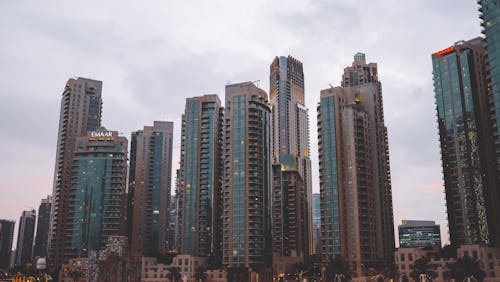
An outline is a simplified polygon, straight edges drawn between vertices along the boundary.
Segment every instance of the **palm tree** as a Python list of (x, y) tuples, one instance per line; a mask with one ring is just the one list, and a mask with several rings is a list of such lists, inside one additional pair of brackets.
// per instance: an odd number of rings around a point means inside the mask
[(169, 278), (170, 282), (177, 282), (181, 280), (182, 276), (180, 272), (180, 268), (178, 267), (172, 267), (170, 268), (169, 269), (169, 273), (167, 274), (167, 278)]
[(325, 282), (326, 281), (333, 281), (334, 279), (338, 279), (342, 281), (347, 281), (351, 279), (349, 266), (347, 263), (341, 256), (337, 256), (334, 260), (329, 262), (327, 266), (325, 274), (326, 278)]
[[(485, 275), (484, 271), (480, 267), (478, 261), (468, 256), (461, 257), (463, 258), (458, 258), (456, 262), (448, 265), (447, 266), (449, 270), (449, 276), (457, 281), (465, 281), (466, 278), (473, 278), (479, 282), (483, 281)], [(470, 280), (473, 281), (475, 280)]]
[(429, 258), (425, 257), (422, 257), (414, 262), (411, 266), (412, 270), (413, 269), (410, 273), (410, 275), (415, 281), (419, 281), (419, 280), (422, 275), (429, 277), (430, 279), (437, 278), (437, 273), (433, 270), (437, 267), (436, 266), (429, 263), (430, 262)]
[(207, 280), (208, 278), (207, 274), (205, 272), (205, 268), (200, 266), (196, 268), (194, 276), (196, 282), (203, 282)]

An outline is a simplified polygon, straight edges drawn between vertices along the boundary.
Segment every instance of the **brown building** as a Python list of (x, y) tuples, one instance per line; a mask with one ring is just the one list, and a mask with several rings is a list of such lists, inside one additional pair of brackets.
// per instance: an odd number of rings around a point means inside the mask
[(223, 199), (224, 204), (223, 213), (223, 264), (229, 268), (251, 268), (258, 271), (271, 266), (270, 198), (271, 182), (270, 127), (270, 111), (266, 92), (256, 86), (251, 82), (245, 82), (226, 86), (226, 100), (224, 124), (225, 133), (224, 138), (224, 170)]
[(345, 87), (330, 88), (321, 91), (321, 101), (318, 106), (318, 128), (320, 172), (322, 259), (327, 262), (340, 255), (348, 262), (355, 276), (365, 276), (367, 270), (393, 261), (394, 233), (388, 151), (387, 130), (384, 124), (381, 87), (376, 74), (376, 64), (366, 64), (363, 54), (357, 53), (352, 67), (346, 68), (342, 83)]
[(302, 178), (296, 169), (280, 165), (272, 165), (272, 171), (273, 180), (272, 187), (272, 216), (273, 260), (273, 271), (275, 276), (290, 272), (295, 263), (304, 262), (309, 256), (309, 248), (308, 209), (307, 196)]
[(53, 190), (53, 200), (51, 216), (51, 224), (49, 234), (49, 264), (58, 267), (60, 266), (65, 258), (64, 251), (66, 236), (67, 218), (70, 208), (70, 203), (69, 198), (70, 194), (73, 160), (73, 155), (76, 139), (81, 136), (86, 136), (87, 132), (95, 130), (100, 127), (102, 102), (101, 96), (102, 82), (84, 78), (71, 78), (68, 81), (62, 94), (55, 166)]
[(167, 252), (168, 227), (171, 184), (172, 158), (173, 122), (155, 121), (153, 126), (145, 126), (143, 130), (137, 131), (132, 133), (130, 160), (129, 189), (128, 215), (129, 219), (128, 232), (130, 237), (131, 253), (135, 255), (156, 256)]

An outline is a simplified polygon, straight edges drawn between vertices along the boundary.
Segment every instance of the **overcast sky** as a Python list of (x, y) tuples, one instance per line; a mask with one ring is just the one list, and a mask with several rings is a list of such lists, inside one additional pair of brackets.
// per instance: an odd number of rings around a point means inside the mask
[(385, 117), (389, 138), (395, 224), (401, 223), (401, 219), (434, 220), (441, 224), (443, 241), (448, 241), (448, 235), (432, 79), (431, 53), (445, 48), (462, 39), (469, 39), (481, 35), (476, 0), (444, 0), (286, 1), (249, 0), (245, 1), (143, 1), (133, 4), (128, 1), (0, 1), (0, 160), (0, 218), (18, 220), (22, 210), (29, 207), (38, 208), (41, 199), (52, 192), (60, 100), (67, 79), (76, 76), (103, 80), (103, 125), (110, 130), (117, 130), (130, 139), (130, 132), (152, 124), (153, 120), (174, 120), (175, 136), (174, 169), (178, 168), (180, 135), (180, 117), (187, 97), (216, 93), (223, 99), (225, 84), (260, 80), (259, 87), (269, 91), (269, 66), (275, 56), (290, 54), (304, 63), (306, 102), (310, 115), (314, 191), (318, 192), (316, 107), (321, 89), (339, 85), (343, 68), (351, 64), (355, 52), (365, 52), (368, 62), (377, 62), (383, 89)]

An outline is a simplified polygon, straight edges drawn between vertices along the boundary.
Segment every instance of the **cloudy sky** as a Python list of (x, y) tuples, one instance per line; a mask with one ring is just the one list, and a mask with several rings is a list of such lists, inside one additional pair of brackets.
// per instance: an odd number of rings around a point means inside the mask
[(179, 160), (180, 118), (186, 97), (217, 93), (223, 98), (225, 85), (230, 82), (259, 81), (259, 87), (269, 91), (269, 65), (275, 56), (290, 54), (303, 62), (306, 85), (306, 101), (310, 112), (314, 191), (318, 191), (316, 115), (316, 107), (321, 89), (339, 85), (343, 68), (351, 64), (355, 52), (365, 52), (369, 62), (377, 62), (383, 87), (385, 117), (389, 136), (395, 224), (404, 219), (435, 220), (441, 224), (443, 240), (448, 241), (448, 236), (432, 82), (431, 53), (447, 47), (459, 40), (479, 36), (480, 30), (476, 1), (435, 0), (279, 1), (254, 0), (250, 1), (150, 1), (132, 4), (127, 1), (0, 1), (0, 8), (0, 177), (0, 218), (18, 220), (23, 208), (38, 207), (41, 198), (51, 194), (61, 93), (68, 78), (76, 76), (103, 80), (103, 125), (112, 130), (117, 130), (129, 138), (130, 132), (151, 124), (155, 120), (172, 120), (175, 124), (175, 141), (174, 164)]

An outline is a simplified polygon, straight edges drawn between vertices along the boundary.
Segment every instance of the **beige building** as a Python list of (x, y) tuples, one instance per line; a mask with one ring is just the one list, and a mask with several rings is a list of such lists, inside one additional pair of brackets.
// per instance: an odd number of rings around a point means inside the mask
[[(438, 275), (432, 282), (438, 282), (453, 281), (445, 279), (445, 273), (448, 269), (447, 265), (455, 263), (457, 259), (453, 258), (450, 259), (436, 258), (440, 248), (400, 248), (395, 250), (395, 261), (401, 278), (405, 275), (411, 280), (410, 275), (414, 262), (423, 257), (428, 257), (430, 260), (430, 264), (435, 266), (435, 270)], [(484, 282), (495, 282), (500, 281), (500, 248), (491, 247), (479, 245), (465, 245), (457, 248), (457, 256), (461, 258), (468, 256), (479, 261), (479, 265), (485, 273)]]
[[(178, 267), (181, 275), (181, 280), (184, 282), (195, 282), (195, 278), (196, 268), (204, 266), (207, 262), (207, 258), (203, 257), (195, 257), (188, 255), (178, 255), (173, 258), (172, 264), (165, 264), (159, 263), (157, 259), (153, 257), (142, 257), (141, 276), (141, 282), (169, 282), (168, 275), (172, 267)], [(207, 278), (206, 282), (227, 282), (227, 275), (225, 270), (215, 269), (217, 270), (209, 270), (205, 271)]]

